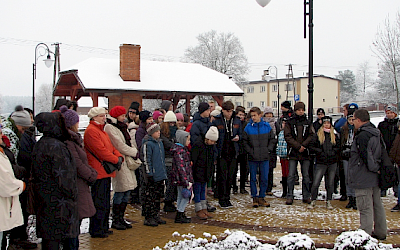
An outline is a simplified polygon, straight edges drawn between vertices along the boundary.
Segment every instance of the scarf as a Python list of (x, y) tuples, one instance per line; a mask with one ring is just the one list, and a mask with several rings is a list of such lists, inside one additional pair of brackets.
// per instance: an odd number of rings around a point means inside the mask
[(114, 126), (119, 129), (122, 133), (124, 137), (125, 141), (125, 142), (128, 146), (132, 147), (131, 142), (131, 138), (128, 132), (127, 128), (128, 128), (127, 124), (123, 122), (117, 121), (117, 123), (110, 123)]

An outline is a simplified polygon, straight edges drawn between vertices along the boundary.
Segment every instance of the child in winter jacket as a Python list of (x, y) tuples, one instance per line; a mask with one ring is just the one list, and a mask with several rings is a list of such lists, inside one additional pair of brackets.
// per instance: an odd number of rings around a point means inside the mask
[(172, 163), (171, 184), (177, 186), (178, 193), (177, 198), (177, 212), (175, 220), (175, 223), (190, 223), (191, 219), (186, 217), (185, 213), (185, 209), (189, 201), (191, 195), (191, 191), (193, 183), (193, 177), (191, 164), (190, 153), (188, 149), (188, 145), (190, 144), (190, 135), (188, 132), (181, 130), (176, 130), (176, 143), (172, 146), (171, 151), (173, 156)]
[(151, 123), (146, 126), (147, 135), (143, 139), (142, 149), (140, 151), (142, 163), (144, 198), (142, 209), (145, 217), (144, 225), (151, 226), (158, 226), (158, 224), (166, 224), (166, 221), (162, 220), (159, 216), (161, 198), (164, 191), (164, 182), (167, 178), (165, 163), (164, 145), (160, 139), (160, 129), (159, 124)]

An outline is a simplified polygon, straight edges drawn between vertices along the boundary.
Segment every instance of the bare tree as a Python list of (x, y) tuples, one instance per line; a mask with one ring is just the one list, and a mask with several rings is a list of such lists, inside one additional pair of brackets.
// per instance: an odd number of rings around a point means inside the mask
[(359, 86), (363, 93), (363, 98), (365, 98), (366, 90), (368, 87), (372, 86), (372, 82), (370, 66), (368, 61), (364, 61), (363, 63), (359, 64), (359, 68), (358, 66), (356, 81), (358, 86)]
[(52, 110), (52, 93), (53, 91), (52, 84), (43, 84), (39, 87), (39, 91), (36, 93), (35, 104), (35, 114), (37, 114), (41, 112), (48, 112)]
[(396, 99), (398, 107), (399, 105), (399, 99), (400, 99), (398, 87), (398, 78), (400, 66), (400, 13), (398, 11), (396, 21), (392, 25), (388, 17), (384, 22), (383, 27), (378, 28), (375, 41), (373, 43), (375, 49), (373, 51), (378, 58), (382, 61), (384, 68), (381, 68), (389, 71), (392, 75), (394, 88), (396, 93)]
[(249, 68), (247, 58), (244, 53), (244, 50), (240, 41), (233, 33), (218, 33), (214, 30), (197, 35), (198, 45), (194, 47), (190, 47), (186, 50), (184, 55), (185, 61), (190, 62), (197, 63), (232, 77), (236, 84), (238, 84), (245, 81), (245, 75), (249, 72)]

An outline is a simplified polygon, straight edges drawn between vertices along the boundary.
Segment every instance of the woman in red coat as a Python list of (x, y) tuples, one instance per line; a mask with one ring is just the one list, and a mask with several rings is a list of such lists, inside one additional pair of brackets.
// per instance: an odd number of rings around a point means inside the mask
[(90, 123), (85, 132), (84, 137), (84, 143), (89, 164), (91, 166), (98, 172), (97, 180), (92, 187), (92, 197), (96, 210), (96, 214), (90, 218), (89, 232), (93, 238), (106, 238), (113, 231), (109, 231), (108, 221), (110, 212), (110, 203), (111, 177), (116, 177), (116, 171), (108, 174), (105, 170), (100, 161), (106, 161), (120, 166), (123, 159), (122, 155), (115, 149), (110, 140), (110, 139), (104, 129), (106, 118), (106, 109), (99, 107), (94, 107), (89, 111), (88, 115), (90, 119)]

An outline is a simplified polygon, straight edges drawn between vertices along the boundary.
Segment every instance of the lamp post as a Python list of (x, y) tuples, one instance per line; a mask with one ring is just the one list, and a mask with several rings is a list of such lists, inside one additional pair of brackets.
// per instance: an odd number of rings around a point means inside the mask
[[(47, 55), (46, 59), (42, 60), (44, 61), (46, 66), (49, 68), (51, 67), (54, 61), (55, 60), (51, 59), (50, 53), (54, 54), (45, 43), (40, 43), (36, 45), (35, 50), (35, 58), (33, 66), (33, 72), (32, 97), (32, 109), (35, 115), (35, 88), (36, 72), (36, 68), (37, 60), (39, 57)], [(44, 49), (44, 53), (43, 52), (41, 53), (42, 50), (38, 50), (40, 49)]]
[[(311, 122), (313, 119), (313, 94), (314, 90), (313, 75), (313, 26), (314, 28), (313, 19), (313, 0), (304, 0), (304, 38), (306, 38), (306, 33), (307, 15), (309, 19), (308, 21), (309, 37), (309, 51), (308, 84), (308, 117)], [(269, 4), (270, 0), (256, 0), (259, 5), (263, 7), (264, 7)], [(307, 10), (307, 4), (308, 6), (308, 13)]]
[(280, 108), (280, 87), (278, 75), (278, 70), (276, 66), (269, 66), (267, 70), (266, 71), (266, 79), (269, 83), (270, 77), (270, 69), (273, 68), (275, 69), (275, 75), (277, 82), (277, 115), (279, 118), (280, 111), (279, 106)]

